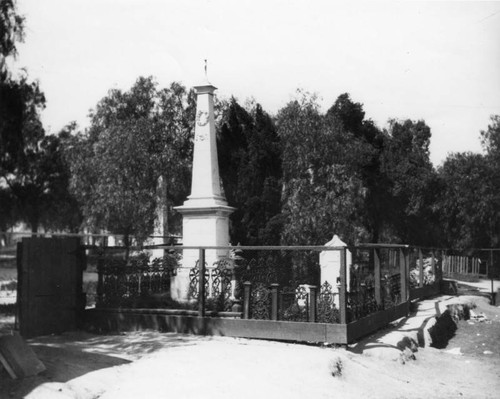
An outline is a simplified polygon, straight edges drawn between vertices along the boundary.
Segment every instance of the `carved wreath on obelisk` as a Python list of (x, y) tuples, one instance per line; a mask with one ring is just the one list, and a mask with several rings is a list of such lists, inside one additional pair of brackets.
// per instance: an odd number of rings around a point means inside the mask
[(200, 126), (205, 126), (209, 121), (209, 113), (205, 111), (200, 111), (202, 110), (198, 111), (196, 118), (197, 124)]

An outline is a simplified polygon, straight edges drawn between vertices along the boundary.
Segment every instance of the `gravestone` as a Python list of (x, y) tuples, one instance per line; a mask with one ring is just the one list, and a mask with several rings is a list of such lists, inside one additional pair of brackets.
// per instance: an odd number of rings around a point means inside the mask
[(35, 375), (45, 370), (46, 369), (43, 363), (39, 360), (34, 352), (26, 343), (21, 336), (16, 334), (12, 335), (8, 335), (0, 336), (0, 363), (7, 371), (11, 378), (16, 379), (22, 378)]

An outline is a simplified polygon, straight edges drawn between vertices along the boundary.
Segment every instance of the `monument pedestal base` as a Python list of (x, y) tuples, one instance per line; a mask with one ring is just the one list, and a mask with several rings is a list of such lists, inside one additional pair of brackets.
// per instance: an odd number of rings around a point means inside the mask
[[(186, 201), (185, 205), (174, 208), (183, 215), (183, 246), (212, 247), (229, 245), (229, 215), (236, 209), (225, 205), (213, 204), (209, 206), (191, 206), (190, 201)], [(189, 283), (190, 285), (189, 273), (192, 268), (194, 268), (199, 258), (199, 249), (184, 249), (182, 262), (177, 274), (171, 284), (171, 291), (172, 299), (183, 302), (188, 301)], [(205, 260), (207, 268), (211, 268), (217, 260), (228, 256), (228, 250), (205, 249)]]

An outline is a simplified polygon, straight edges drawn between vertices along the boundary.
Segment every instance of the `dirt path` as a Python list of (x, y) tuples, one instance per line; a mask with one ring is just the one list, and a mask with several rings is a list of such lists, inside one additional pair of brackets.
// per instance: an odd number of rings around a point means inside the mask
[(467, 355), (455, 355), (446, 351), (429, 348), (418, 350), (416, 359), (403, 364), (397, 360), (363, 355), (340, 349), (221, 337), (202, 337), (146, 331), (121, 335), (97, 336), (81, 333), (75, 333), (40, 338), (29, 342), (48, 370), (38, 376), (19, 381), (10, 380), (3, 369), (1, 373), (0, 390), (2, 398), (168, 398), (254, 398), (258, 397), (291, 398), (313, 397), (318, 398), (420, 398), (424, 397), (441, 398), (496, 398), (500, 389), (500, 368), (493, 363)]
[[(458, 330), (445, 349), (421, 348), (403, 363), (398, 350), (384, 343), (384, 330), (346, 349), (222, 337), (205, 337), (147, 331), (113, 335), (95, 335), (79, 332), (33, 339), (28, 342), (48, 369), (43, 374), (20, 381), (11, 380), (4, 369), (0, 369), (0, 398), (76, 398), (80, 399), (165, 398), (309, 398), (476, 398), (500, 398), (500, 308), (491, 306), (485, 298), (477, 297), (475, 313), (487, 316), (480, 320), (459, 321)], [(360, 347), (378, 349), (358, 351)], [(387, 334), (394, 333), (394, 329), (387, 329)]]

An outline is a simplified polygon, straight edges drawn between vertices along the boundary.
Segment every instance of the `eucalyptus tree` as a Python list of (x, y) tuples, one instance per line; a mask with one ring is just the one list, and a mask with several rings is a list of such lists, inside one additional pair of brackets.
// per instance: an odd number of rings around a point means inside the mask
[(0, 225), (6, 227), (21, 221), (27, 222), (33, 232), (37, 232), (40, 224), (49, 229), (73, 228), (76, 224), (74, 201), (68, 193), (68, 174), (61, 157), (61, 142), (57, 135), (47, 135), (41, 121), (41, 114), (45, 107), (45, 97), (37, 81), (29, 82), (26, 71), (21, 77), (14, 76), (7, 68), (5, 58), (17, 56), (17, 43), (24, 39), (24, 18), (17, 13), (16, 4), (11, 0), (2, 0), (0, 4), (0, 186), (3, 193), (2, 210), (0, 214)]
[(497, 233), (492, 228), (492, 224), (498, 228), (498, 203), (495, 204), (495, 196), (498, 201), (498, 187), (494, 188), (495, 175), (493, 166), (483, 154), (465, 153), (450, 154), (439, 169), (439, 175), (441, 182), (440, 198), (438, 204), (440, 215), (440, 221), (443, 228), (444, 245), (453, 248), (473, 248), (488, 247), (496, 240), (491, 235)]
[(72, 172), (71, 189), (79, 201), (86, 225), (95, 229), (105, 229), (117, 234), (124, 234), (126, 244), (130, 243), (129, 238), (134, 235), (140, 243), (153, 232), (155, 216), (161, 199), (166, 199), (165, 212), (172, 214), (171, 206), (186, 197), (189, 189), (189, 167), (192, 149), (192, 137), (194, 114), (194, 95), (178, 83), (173, 83), (167, 88), (159, 90), (152, 77), (140, 77), (129, 91), (112, 90), (97, 105), (91, 116), (91, 127), (86, 131), (70, 135), (66, 144), (66, 157)]
[(360, 222), (360, 214), (365, 193), (362, 181), (350, 168), (353, 153), (356, 149), (356, 145), (349, 137), (341, 122), (334, 114), (322, 115), (315, 96), (301, 93), (300, 97), (290, 102), (278, 112), (277, 121), (278, 131), (282, 145), (283, 188), (282, 209), (284, 220), (282, 239), (284, 244), (293, 245), (303, 244), (314, 245), (322, 245), (335, 233), (340, 235), (349, 242), (355, 242), (365, 233)]

